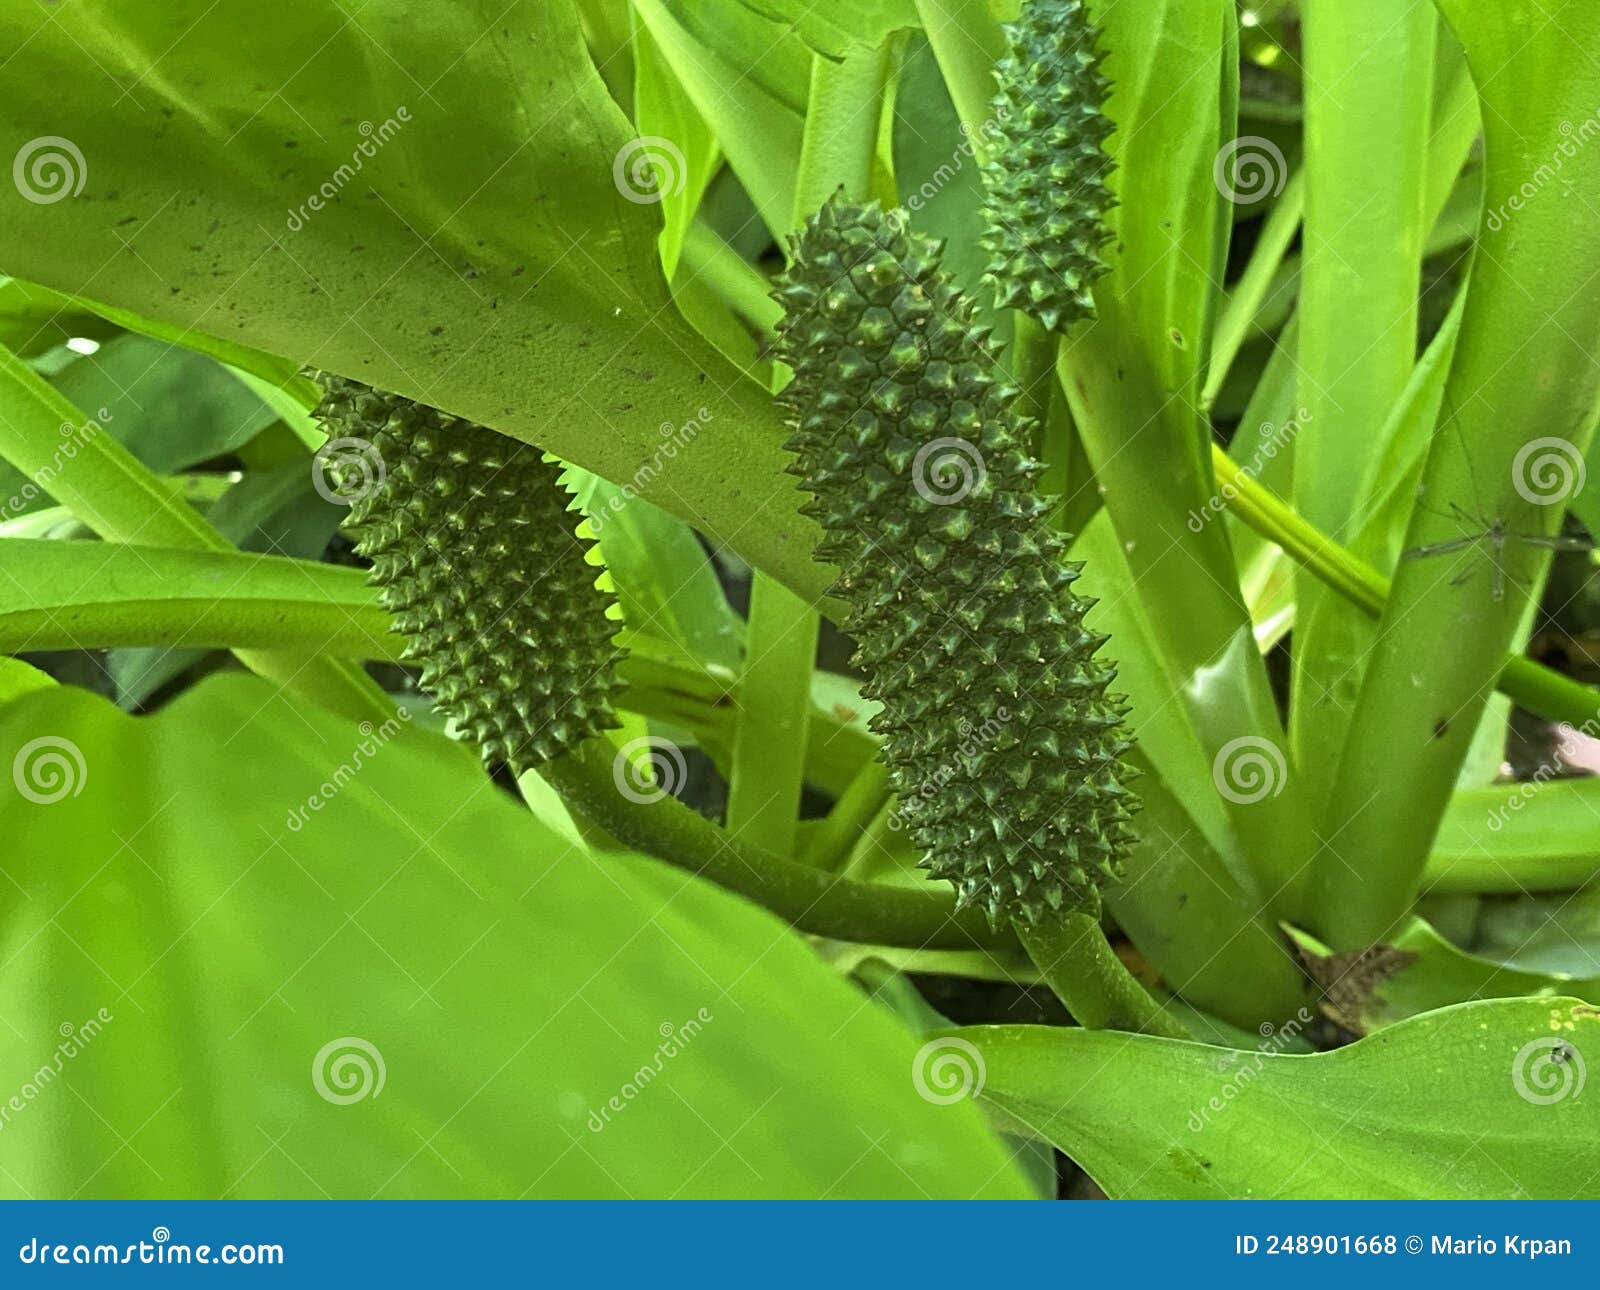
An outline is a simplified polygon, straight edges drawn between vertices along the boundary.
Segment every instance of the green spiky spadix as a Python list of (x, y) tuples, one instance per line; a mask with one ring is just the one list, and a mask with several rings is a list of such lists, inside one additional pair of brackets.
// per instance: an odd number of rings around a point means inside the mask
[(595, 586), (598, 570), (584, 558), (593, 543), (578, 536), (570, 495), (559, 480), (559, 467), (530, 446), (402, 397), (377, 392), (356, 382), (323, 376), (324, 397), (316, 412), (332, 440), (344, 440), (360, 462), (361, 480), (346, 493), (352, 507), (345, 526), (360, 553), (372, 561), (372, 578), (407, 643), (402, 657), (421, 666), (420, 685), (492, 765), (504, 763), (519, 775), (617, 723), (611, 703), (619, 651), (610, 642), (618, 624), (607, 618), (611, 600)]
[(841, 570), (833, 591), (850, 610), (845, 622), (870, 677), (864, 692), (884, 706), (873, 720), (911, 838), (925, 854), (924, 867), (955, 885), (960, 901), (1032, 925), (1056, 913), (1097, 909), (1099, 888), (1118, 874), (1120, 856), (1132, 840), (1122, 701), (1106, 693), (1116, 670), (1094, 656), (1105, 639), (1083, 625), (1092, 602), (1071, 590), (1081, 566), (1065, 561), (1065, 540), (1046, 524), (1033, 481), (1041, 466), (1024, 451), (1034, 427), (1013, 410), (1017, 391), (1001, 379), (985, 330), (974, 323), (975, 307), (940, 269), (941, 247), (878, 210), (829, 204), (806, 226), (781, 289), (780, 355), (796, 373), (781, 399), (790, 415), (795, 473), (810, 496), (803, 508), (825, 531), (816, 555)]
[(1106, 219), (1115, 201), (1106, 183), (1112, 165), (1103, 147), (1114, 127), (1102, 110), (1110, 85), (1101, 72), (1096, 30), (1081, 0), (1025, 0), (1019, 21), (1005, 28), (1010, 51), (997, 67), (999, 92), (994, 101), (995, 125), (983, 171), (985, 229), (981, 244), (990, 257), (984, 281), (994, 288), (999, 306), (1022, 310), (1053, 331), (1093, 315), (1092, 285), (1107, 269), (1102, 250), (1110, 236)]

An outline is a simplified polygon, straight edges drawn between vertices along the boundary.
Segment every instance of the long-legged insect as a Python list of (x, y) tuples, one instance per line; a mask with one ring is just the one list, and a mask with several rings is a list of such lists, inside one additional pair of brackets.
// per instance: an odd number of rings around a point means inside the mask
[[(1403, 552), (1402, 559), (1418, 559), (1439, 556), (1463, 550), (1480, 543), (1487, 543), (1494, 575), (1493, 599), (1498, 602), (1504, 599), (1506, 576), (1504, 565), (1504, 553), (1508, 541), (1518, 541), (1530, 546), (1562, 552), (1592, 551), (1596, 547), (1594, 541), (1582, 536), (1530, 534), (1509, 530), (1504, 518), (1496, 517), (1492, 522), (1471, 514), (1452, 501), (1450, 510), (1458, 522), (1478, 526), (1480, 530), (1460, 537), (1410, 548)], [(1451, 581), (1457, 586), (1471, 576), (1470, 569)]]

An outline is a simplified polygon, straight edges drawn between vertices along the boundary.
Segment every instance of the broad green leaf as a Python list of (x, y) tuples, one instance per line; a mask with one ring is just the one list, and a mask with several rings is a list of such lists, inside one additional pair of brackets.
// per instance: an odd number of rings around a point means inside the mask
[(1600, 906), (1600, 886), (1573, 893), (1542, 896), (1518, 896), (1484, 902), (1471, 944), (1473, 953), (1525, 972), (1562, 974), (1589, 980), (1589, 989), (1570, 991), (1600, 1003)]
[[(1280, 1052), (1269, 1034), (1255, 1052), (1080, 1029), (993, 1027), (957, 1032), (982, 1051), (987, 1075), (983, 1095), (1014, 1120), (1053, 1142), (1077, 1162), (1113, 1197), (1202, 1199), (1569, 1198), (1600, 1196), (1592, 1148), (1600, 1132), (1600, 1098), (1582, 1092), (1584, 1067), (1600, 1063), (1600, 1010), (1575, 1000), (1515, 1000), (1470, 1004), (1420, 1016), (1331, 1053), (1303, 1057)], [(1285, 1018), (1284, 1033), (1304, 1023)]]
[[(689, 527), (642, 496), (635, 496), (585, 471), (574, 469), (565, 478), (598, 535), (602, 556), (614, 582), (625, 621), (632, 630), (671, 642), (689, 659), (702, 666), (709, 664), (737, 670), (743, 652), (743, 623), (732, 610), (705, 549)], [(676, 428), (664, 425), (664, 444), (677, 434)]]
[[(1516, 0), (1493, 6), (1446, 0), (1440, 6), (1463, 44), (1483, 106), (1485, 133), (1485, 212), (1455, 353), (1406, 541), (1408, 548), (1453, 541), (1499, 523), (1511, 534), (1554, 534), (1593, 434), (1600, 383), (1600, 292), (1593, 290), (1600, 263), (1600, 151), (1572, 140), (1573, 121), (1588, 119), (1600, 97), (1600, 32), (1578, 5)], [(1400, 561), (1346, 742), (1327, 818), (1339, 821), (1339, 832), (1317, 863), (1316, 930), (1338, 950), (1363, 946), (1382, 934), (1411, 903), (1433, 839), (1496, 677), (1526, 618), (1527, 605), (1548, 567), (1550, 550), (1511, 538), (1498, 550), (1489, 542), (1470, 543), (1449, 557)]]
[(876, 48), (894, 31), (919, 26), (915, 0), (752, 0), (738, 0), (748, 8), (793, 29), (811, 49), (829, 58), (838, 59), (861, 47)]
[(36, 799), (0, 794), (9, 881), (0, 969), (9, 1039), (0, 1058), (0, 1087), (25, 1090), (6, 1127), (5, 1195), (139, 1197), (1028, 1196), (1027, 1186), (972, 1105), (934, 1106), (913, 1084), (917, 1040), (818, 961), (803, 940), (759, 909), (639, 856), (585, 854), (541, 825), (483, 778), (471, 753), (398, 718), (378, 729), (291, 706), (254, 678), (210, 679), (157, 716), (135, 720), (78, 690), (29, 696), (0, 711), (0, 756), (8, 767), (27, 747)]
[(209, 332), (145, 316), (134, 310), (14, 279), (8, 280), (37, 311), (47, 311), (53, 318), (72, 321), (74, 334), (108, 341), (124, 331), (192, 350), (249, 373), (272, 386), (292, 389), (308, 407), (314, 405), (316, 385), (298, 371), (298, 365), (292, 360), (261, 351)]
[(0, 704), (8, 703), (27, 694), (52, 688), (58, 683), (53, 678), (23, 660), (7, 657), (0, 657)]
[(105, 343), (95, 354), (79, 359), (52, 381), (56, 389), (132, 451), (138, 459), (158, 475), (180, 471), (234, 451), (277, 419), (276, 414), (219, 364), (203, 355), (143, 336), (125, 335)]
[[(970, 129), (978, 132), (989, 118), (996, 87), (992, 68), (1004, 56), (1006, 44), (996, 6), (975, 0), (913, 0), (926, 35), (935, 55), (957, 112)], [(1008, 2), (1006, 17), (1015, 18), (1018, 5)]]
[(895, 102), (893, 138), (895, 174), (902, 206), (908, 211), (912, 228), (945, 242), (944, 266), (975, 299), (986, 320), (1010, 326), (1009, 314), (996, 318), (991, 292), (980, 285), (989, 258), (980, 246), (982, 186), (976, 140), (964, 130), (928, 40), (919, 35), (907, 43)]
[(623, 482), (654, 449), (659, 424), (682, 421), (710, 399), (719, 421), (675, 466), (665, 506), (802, 592), (820, 595), (828, 575), (808, 560), (815, 528), (797, 515), (798, 496), (782, 471), (782, 427), (766, 391), (746, 382), (672, 310), (658, 264), (656, 194), (627, 184), (640, 133), (614, 103), (591, 63), (571, 0), (517, 0), (498, 9), (374, 0), (355, 23), (337, 0), (304, 0), (275, 11), (237, 0), (112, 1), (53, 12), (11, 5), (0, 11), (0, 47), (16, 52), (4, 69), (0, 126), (17, 147), (41, 136), (41, 121), (82, 155), (82, 190), (45, 204), (0, 185), (0, 256), (10, 272), (198, 336), (212, 336), (365, 380), (486, 424)]
[(1458, 792), (1452, 796), (1427, 865), (1426, 882), (1431, 889), (1446, 892), (1522, 893), (1568, 891), (1585, 886), (1600, 876), (1600, 847), (1596, 840), (1600, 811), (1600, 777), (1551, 781), (1547, 771), (1526, 782)]
[(659, 241), (662, 266), (668, 281), (676, 275), (685, 240), (699, 204), (721, 161), (716, 139), (669, 65), (647, 27), (634, 14), (630, 44), (636, 69), (634, 120), (643, 136), (669, 141), (656, 146), (660, 155), (654, 158), (648, 150), (641, 154), (642, 165), (656, 164), (664, 227)]
[(722, 149), (775, 238), (786, 236), (792, 212), (802, 136), (806, 85), (809, 80), (809, 58), (803, 48), (790, 49), (781, 30), (730, 0), (720, 0), (703, 11), (669, 0), (634, 0), (634, 12), (653, 39), (655, 48)]
[[(1347, 1024), (1355, 1023), (1367, 1034), (1424, 1013), (1468, 1001), (1522, 997), (1572, 998), (1600, 1004), (1600, 956), (1590, 955), (1584, 971), (1529, 970), (1467, 952), (1450, 943), (1422, 918), (1411, 918), (1391, 943), (1395, 950), (1413, 957), (1370, 986), (1350, 973), (1339, 996)], [(1326, 949), (1301, 932), (1295, 938), (1307, 955), (1321, 956)]]
[(86, 309), (75, 307), (57, 293), (14, 278), (0, 277), (0, 343), (26, 358), (37, 358), (77, 337), (100, 341), (116, 336), (118, 328)]
[(633, 108), (632, 99), (635, 83), (631, 37), (632, 14), (630, 0), (576, 0), (587, 44), (593, 60), (617, 102), (631, 115)]
[(659, 0), (669, 8), (680, 25), (698, 45), (739, 70), (759, 87), (763, 95), (799, 116), (805, 115), (812, 55), (796, 33), (746, 7), (741, 0)]

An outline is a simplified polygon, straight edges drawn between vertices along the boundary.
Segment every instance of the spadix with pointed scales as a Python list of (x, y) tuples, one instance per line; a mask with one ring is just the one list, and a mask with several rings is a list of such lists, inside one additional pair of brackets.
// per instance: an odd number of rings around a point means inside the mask
[(618, 625), (607, 616), (612, 599), (596, 587), (597, 568), (585, 560), (592, 542), (577, 535), (571, 496), (559, 480), (560, 467), (527, 445), (410, 400), (339, 378), (323, 376), (324, 398), (315, 413), (332, 437), (366, 441), (382, 461), (382, 472), (356, 493), (346, 525), (358, 551), (372, 561), (372, 579), (408, 643), (402, 657), (421, 666), (421, 685), (491, 765), (506, 764), (516, 773), (544, 764), (596, 733), (619, 725), (611, 706), (620, 651), (610, 643)]
[(873, 723), (912, 837), (932, 874), (952, 881), (963, 904), (982, 906), (992, 919), (1033, 925), (1098, 907), (1099, 888), (1114, 877), (1133, 834), (1122, 702), (1107, 692), (1116, 670), (1095, 656), (1104, 639), (1083, 623), (1092, 602), (1073, 591), (1079, 567), (1066, 560), (1066, 539), (1048, 526), (1034, 480), (1042, 467), (1026, 453), (1035, 427), (1015, 410), (1016, 389), (1005, 380), (974, 306), (940, 267), (941, 247), (881, 209), (830, 203), (806, 225), (777, 295), (787, 313), (779, 328), (779, 354), (796, 375), (781, 397), (792, 427), (793, 472), (810, 496), (803, 508), (824, 530), (816, 556), (840, 569), (833, 593), (849, 607), (843, 626), (857, 640), (867, 696), (883, 704)]
[(1106, 182), (1112, 166), (1103, 146), (1114, 127), (1102, 108), (1110, 86), (1100, 69), (1097, 31), (1082, 0), (1025, 0), (1019, 21), (1005, 28), (1010, 51), (995, 69), (1000, 89), (993, 103), (994, 123), (983, 171), (985, 231), (981, 241), (990, 258), (984, 281), (994, 289), (999, 306), (1018, 309), (1052, 330), (1063, 330), (1094, 313), (1092, 284), (1107, 271), (1103, 250), (1109, 238), (1108, 215), (1115, 201)]

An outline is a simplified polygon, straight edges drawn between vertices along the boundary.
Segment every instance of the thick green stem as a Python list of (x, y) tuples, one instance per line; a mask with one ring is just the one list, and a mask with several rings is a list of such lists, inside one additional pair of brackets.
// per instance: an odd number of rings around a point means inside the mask
[(1012, 378), (1020, 389), (1019, 409), (1039, 423), (1041, 437), (1049, 423), (1056, 379), (1059, 337), (1021, 311), (1013, 311), (1015, 326), (1011, 358)]
[(1018, 938), (1041, 974), (1080, 1026), (1090, 1029), (1115, 1029), (1178, 1039), (1192, 1038), (1181, 1024), (1165, 1012), (1122, 963), (1109, 944), (1097, 917), (1081, 912), (1066, 916), (1057, 928), (1017, 926)]
[(870, 190), (890, 55), (888, 44), (878, 48), (853, 50), (840, 61), (814, 55), (792, 225), (796, 230), (841, 187), (851, 200), (865, 200)]
[(837, 871), (847, 862), (854, 846), (889, 799), (888, 771), (880, 761), (873, 760), (861, 768), (810, 840), (801, 858), (806, 864), (829, 871)]
[[(1213, 446), (1213, 459), (1219, 494), (1240, 519), (1275, 544), (1345, 599), (1375, 618), (1382, 614), (1390, 593), (1389, 579), (1322, 533), (1235, 463), (1220, 446)], [(1548, 720), (1583, 725), (1600, 714), (1600, 691), (1564, 676), (1521, 655), (1508, 655), (1497, 681), (1497, 688), (1525, 709)]]
[(751, 846), (735, 838), (668, 795), (646, 801), (624, 799), (615, 788), (619, 752), (606, 741), (594, 739), (544, 768), (540, 774), (560, 792), (570, 809), (582, 815), (623, 844), (698, 875), (760, 903), (802, 931), (842, 940), (918, 949), (1004, 948), (1015, 943), (1007, 933), (991, 931), (976, 910), (956, 914), (952, 897), (937, 890), (878, 886), (835, 876)]
[(757, 574), (753, 583), (747, 637), (747, 658), (740, 684), (738, 721), (733, 747), (727, 814), (727, 830), (754, 845), (781, 855), (793, 854), (807, 749), (807, 727), (811, 706), (810, 686), (821, 618), (815, 608), (773, 579)]
[(771, 286), (758, 268), (745, 259), (714, 231), (697, 221), (688, 229), (682, 254), (680, 273), (710, 289), (733, 312), (763, 333), (770, 334), (782, 315), (782, 306), (773, 299)]

